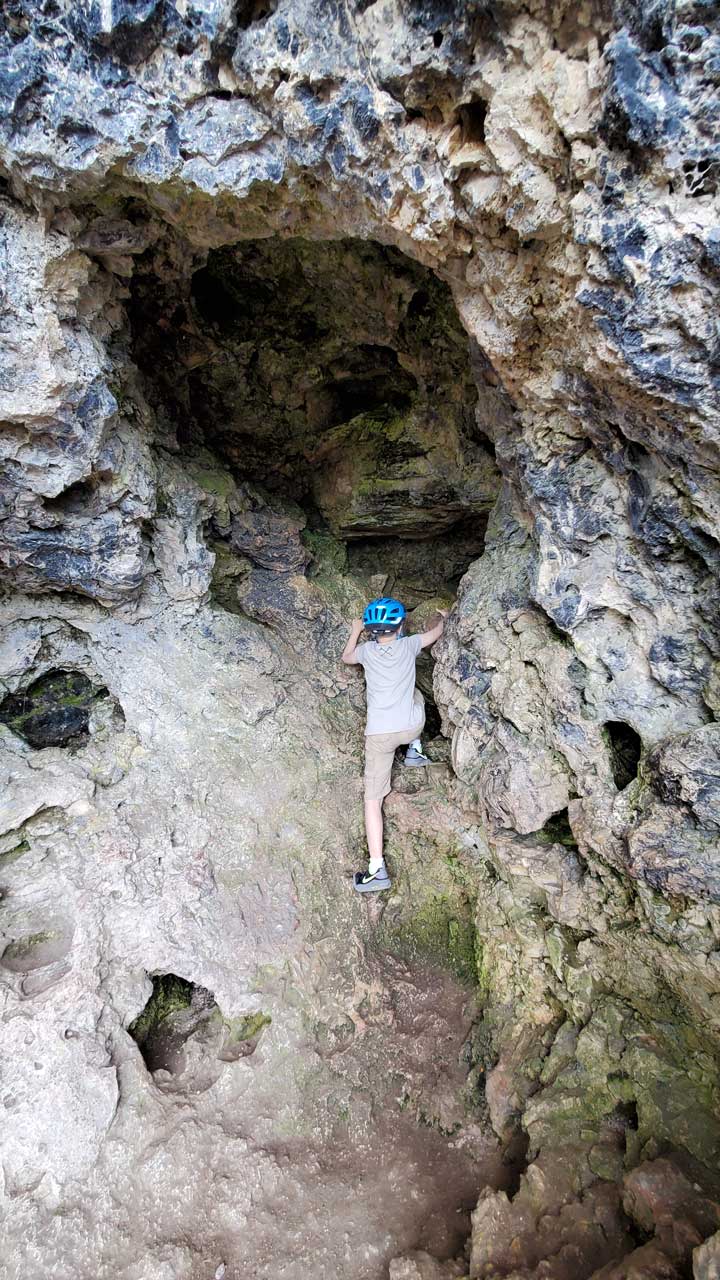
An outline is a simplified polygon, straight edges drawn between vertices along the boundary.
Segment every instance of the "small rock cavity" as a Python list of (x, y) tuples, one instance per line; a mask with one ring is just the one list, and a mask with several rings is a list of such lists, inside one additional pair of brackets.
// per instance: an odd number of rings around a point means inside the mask
[(0, 721), (35, 749), (81, 745), (89, 731), (92, 712), (99, 702), (109, 697), (107, 688), (94, 685), (81, 671), (51, 670), (35, 680), (24, 689), (6, 695), (0, 704)]
[(72, 946), (73, 928), (68, 920), (53, 918), (34, 929), (11, 936), (4, 948), (0, 960), (3, 968), (12, 973), (19, 974), (28, 974), (38, 969), (42, 969), (64, 959)]
[(194, 1091), (201, 1087), (200, 1078), (209, 1086), (219, 1074), (222, 1065), (253, 1054), (271, 1018), (263, 1012), (254, 1012), (235, 1018), (225, 1018), (210, 991), (173, 973), (152, 975), (152, 992), (143, 1010), (128, 1027), (128, 1032), (136, 1042), (149, 1072), (161, 1083), (174, 1076)]
[(618, 790), (624, 790), (637, 776), (642, 750), (642, 741), (638, 733), (627, 723), (620, 721), (610, 721), (603, 726), (609, 751), (611, 768), (615, 784)]
[(577, 849), (577, 842), (569, 820), (568, 810), (567, 808), (551, 816), (538, 834), (542, 844), (559, 844), (567, 848)]

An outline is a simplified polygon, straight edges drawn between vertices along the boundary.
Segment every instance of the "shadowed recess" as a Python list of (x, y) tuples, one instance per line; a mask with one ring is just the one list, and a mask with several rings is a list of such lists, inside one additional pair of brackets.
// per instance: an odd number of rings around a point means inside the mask
[(463, 544), (461, 573), (481, 549), (487, 515), (497, 496), (500, 480), (490, 443), (497, 421), (508, 410), (491, 372), (472, 370), (468, 340), (448, 287), (429, 271), (393, 249), (357, 240), (317, 243), (299, 239), (269, 239), (216, 249), (189, 275), (168, 277), (166, 264), (150, 252), (138, 264), (130, 304), (134, 355), (147, 377), (149, 397), (172, 420), (183, 448), (209, 448), (237, 478), (260, 485), (280, 499), (298, 504), (309, 517), (343, 540), (416, 539), (425, 542), (456, 533)]
[(620, 721), (611, 721), (604, 724), (603, 731), (609, 752), (611, 769), (616, 787), (621, 791), (636, 778), (642, 750), (642, 741), (638, 733), (627, 723)]
[(35, 749), (56, 746), (64, 747), (80, 740), (88, 731), (92, 709), (99, 701), (108, 696), (107, 688), (94, 686), (83, 672), (56, 670), (48, 672), (34, 681), (23, 690), (7, 695), (0, 704), (0, 721)]
[(172, 1076), (182, 1076), (187, 1070), (191, 1049), (200, 1057), (217, 1063), (232, 1062), (254, 1053), (263, 1031), (271, 1022), (270, 1016), (262, 1012), (253, 1012), (233, 1019), (224, 1017), (211, 992), (205, 988), (172, 973), (152, 975), (152, 992), (143, 1010), (128, 1028), (128, 1032), (136, 1042), (148, 1069), (153, 1074), (162, 1071)]

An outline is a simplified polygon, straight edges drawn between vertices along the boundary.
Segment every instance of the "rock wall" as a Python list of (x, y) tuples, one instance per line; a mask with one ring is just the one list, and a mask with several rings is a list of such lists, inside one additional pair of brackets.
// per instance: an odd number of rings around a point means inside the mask
[[(13, 0), (0, 40), (3, 265), (0, 440), (2, 879), (5, 1149), (2, 1158), (12, 1274), (171, 1276), (432, 1276), (600, 1277), (685, 1275), (712, 1276), (717, 1247), (720, 800), (716, 306), (718, 253), (716, 144), (718, 15), (715, 3), (426, 5), (415, 0), (36, 4)], [(360, 846), (361, 683), (337, 664), (346, 625), (366, 596), (386, 587), (406, 596), (420, 627), (435, 601), (457, 599), (446, 633), (419, 679), (437, 705), (430, 775), (421, 786), (399, 778), (387, 810), (396, 893), (372, 907), (349, 900), (348, 876)], [(129, 1032), (146, 1008), (142, 1045)]]

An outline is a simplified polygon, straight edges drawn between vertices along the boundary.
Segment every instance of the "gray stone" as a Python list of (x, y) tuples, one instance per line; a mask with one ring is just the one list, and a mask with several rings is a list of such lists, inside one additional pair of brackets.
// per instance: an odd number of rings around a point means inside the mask
[[(110, 694), (79, 739), (38, 750), (0, 728), (4, 1245), (13, 1274), (116, 1274), (132, 1280), (187, 1280), (202, 1273), (359, 1280), (456, 1273), (468, 1231), (472, 1274), (562, 1279), (659, 1276), (715, 1274), (711, 1174), (719, 1160), (718, 667), (717, 136), (718, 30), (714, 4), (537, 7), (269, 0), (34, 5), (12, 0), (0, 36), (3, 288), (0, 300), (0, 692), (14, 694), (51, 670), (78, 671)], [(405, 780), (385, 802), (393, 891), (384, 904), (357, 903), (348, 882), (361, 854), (362, 677), (337, 663), (351, 617), (386, 587), (415, 609), (457, 597), (442, 639), (419, 671), (435, 736), (427, 779)], [(162, 973), (210, 991), (224, 1026), (267, 1011), (272, 1019), (251, 1053), (233, 1056), (217, 1023), (189, 1029), (182, 1068), (155, 1079), (128, 1031)], [(638, 1249), (625, 1210), (654, 1238)]]

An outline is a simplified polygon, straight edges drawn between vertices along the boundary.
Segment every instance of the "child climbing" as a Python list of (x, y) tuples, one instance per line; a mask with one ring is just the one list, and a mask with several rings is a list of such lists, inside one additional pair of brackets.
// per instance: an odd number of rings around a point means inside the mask
[[(342, 657), (344, 664), (362, 664), (365, 673), (367, 696), (367, 719), (365, 733), (365, 788), (364, 807), (369, 856), (368, 872), (355, 872), (354, 887), (359, 892), (374, 892), (389, 889), (391, 884), (383, 856), (383, 800), (391, 789), (391, 772), (394, 755), (398, 745), (407, 746), (403, 764), (410, 767), (425, 766), (429, 761), (423, 753), (420, 735), (425, 723), (424, 698), (415, 685), (415, 662), (421, 649), (429, 647), (442, 635), (446, 610), (438, 610), (440, 620), (433, 629), (411, 636), (404, 636), (405, 608), (398, 600), (383, 596), (368, 604), (361, 619), (354, 620)], [(372, 638), (362, 645), (357, 643), (364, 627)]]

